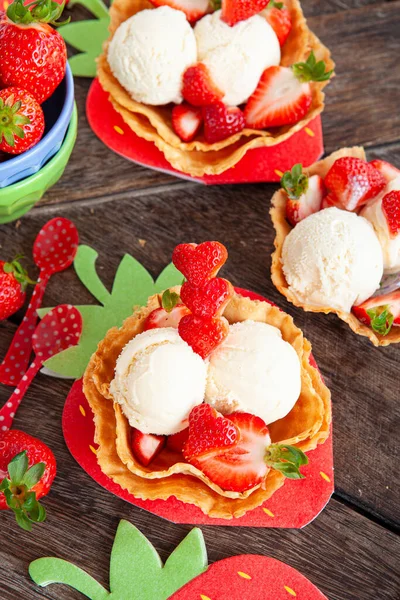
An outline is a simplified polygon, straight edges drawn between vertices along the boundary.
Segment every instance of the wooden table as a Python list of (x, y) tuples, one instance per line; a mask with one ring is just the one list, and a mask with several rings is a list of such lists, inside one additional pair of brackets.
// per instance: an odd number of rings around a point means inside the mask
[[(267, 212), (274, 186), (265, 184), (218, 187), (205, 187), (136, 166), (110, 152), (92, 133), (86, 122), (84, 106), (90, 81), (77, 79), (76, 92), (80, 118), (78, 140), (64, 177), (47, 195), (44, 202), (17, 223), (0, 226), (1, 256), (9, 257), (22, 251), (29, 258), (36, 233), (49, 218), (60, 214), (75, 221), (83, 241), (99, 250), (99, 265), (104, 282), (109, 285), (122, 254), (128, 250), (156, 276), (170, 260), (172, 250), (178, 242), (218, 239), (228, 246), (230, 258), (224, 273), (235, 284), (262, 293), (290, 313), (312, 342), (315, 356), (333, 396), (336, 493), (323, 513), (302, 531), (203, 526), (210, 562), (239, 553), (260, 553), (283, 560), (305, 574), (332, 600), (395, 600), (400, 597), (399, 568), (399, 424), (400, 408), (399, 347), (377, 349), (333, 316), (307, 314), (287, 303), (270, 282), (269, 270), (274, 233)], [(107, 586), (109, 556), (116, 527), (120, 518), (131, 520), (154, 543), (164, 560), (191, 527), (173, 524), (122, 501), (98, 486), (75, 462), (65, 446), (60, 425), (63, 404), (72, 383), (38, 375), (15, 419), (15, 426), (41, 438), (56, 452), (59, 474), (45, 503), (49, 520), (30, 535), (17, 528), (10, 514), (1, 513), (0, 576), (0, 595), (3, 600), (51, 598), (74, 600), (83, 597), (63, 586), (42, 590), (33, 586), (26, 572), (30, 561), (46, 554), (62, 557), (78, 564)], [(304, 0), (303, 6), (312, 28), (332, 50), (337, 66), (337, 76), (327, 90), (327, 104), (323, 117), (326, 152), (359, 143), (367, 147), (369, 158), (380, 157), (400, 166), (400, 35), (400, 1), (348, 0)], [(53, 278), (45, 297), (44, 306), (68, 302), (78, 304), (94, 302), (71, 269)], [(4, 355), (22, 315), (22, 311), (0, 326), (0, 356)], [(0, 403), (5, 402), (11, 389), (0, 386)]]

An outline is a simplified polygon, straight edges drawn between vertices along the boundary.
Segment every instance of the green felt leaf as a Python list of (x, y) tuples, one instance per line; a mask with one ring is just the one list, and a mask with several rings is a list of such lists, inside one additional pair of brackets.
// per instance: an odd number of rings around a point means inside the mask
[[(90, 292), (103, 306), (95, 305), (81, 305), (76, 307), (79, 311), (83, 320), (83, 329), (79, 344), (60, 353), (45, 362), (45, 367), (62, 377), (81, 378), (91, 357), (95, 351), (100, 340), (104, 338), (108, 330), (115, 326), (120, 327), (125, 319), (132, 314), (134, 307), (145, 305), (150, 296), (172, 286), (181, 284), (182, 274), (171, 264), (165, 268), (155, 283), (149, 273), (138, 261), (128, 254), (123, 257), (116, 272), (111, 294), (106, 288), (96, 272), (96, 262), (99, 254), (90, 246), (80, 245), (74, 263), (75, 270), (80, 280)], [(37, 311), (41, 319), (49, 312), (52, 308), (45, 308)]]
[(97, 53), (90, 54), (88, 53), (81, 53), (73, 56), (68, 60), (69, 65), (74, 76), (77, 77), (82, 77), (95, 78), (97, 73), (97, 69), (96, 64)]
[[(66, 42), (81, 52), (93, 53), (93, 51), (97, 51), (97, 57), (101, 52), (103, 43), (108, 36), (108, 29), (109, 19), (107, 16), (105, 19), (95, 20), (96, 19), (73, 22), (59, 28), (59, 31)], [(106, 37), (103, 36), (106, 32)]]
[(29, 567), (29, 573), (34, 582), (41, 587), (45, 587), (53, 583), (66, 584), (80, 592), (92, 600), (104, 600), (110, 597), (109, 592), (104, 588), (94, 579), (83, 570), (66, 561), (56, 558), (45, 557), (32, 562)]
[(67, 584), (93, 600), (166, 600), (180, 588), (207, 569), (207, 556), (203, 536), (200, 529), (194, 528), (172, 553), (164, 566), (157, 552), (150, 542), (143, 536), (139, 530), (127, 521), (120, 520), (111, 554), (110, 571), (110, 585), (111, 593), (109, 593), (88, 574), (77, 567), (63, 560), (48, 557), (35, 560), (30, 564), (29, 573), (34, 582), (43, 587), (53, 583)]
[(93, 14), (97, 19), (106, 18), (108, 17), (108, 9), (106, 5), (100, 0), (70, 0), (69, 5), (69, 9), (76, 5), (80, 5), (83, 6)]

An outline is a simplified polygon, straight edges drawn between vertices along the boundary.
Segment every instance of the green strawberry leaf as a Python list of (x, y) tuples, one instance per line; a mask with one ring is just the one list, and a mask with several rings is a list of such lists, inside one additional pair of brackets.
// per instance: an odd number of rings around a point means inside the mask
[(394, 315), (391, 313), (389, 305), (383, 305), (366, 311), (371, 320), (371, 326), (374, 331), (379, 334), (384, 336), (388, 334), (392, 327), (394, 320)]
[(46, 467), (45, 463), (41, 462), (42, 463), (35, 463), (32, 467), (28, 469), (23, 477), (22, 482), (29, 489), (30, 489), (39, 482), (43, 475)]
[(8, 473), (13, 485), (18, 487), (21, 483), (28, 468), (28, 461), (27, 454), (26, 450), (19, 453), (12, 459), (8, 465)]

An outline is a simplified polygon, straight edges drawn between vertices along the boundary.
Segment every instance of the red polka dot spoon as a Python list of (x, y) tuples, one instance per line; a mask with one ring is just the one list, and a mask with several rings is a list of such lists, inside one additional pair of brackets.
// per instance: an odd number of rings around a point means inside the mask
[(74, 307), (70, 305), (60, 305), (49, 312), (42, 320), (36, 328), (33, 334), (32, 339), (33, 349), (36, 355), (34, 360), (9, 399), (0, 411), (0, 434), (10, 429), (16, 411), (33, 379), (40, 369), (45, 361), (56, 354), (70, 347), (78, 344), (82, 330), (82, 318), (78, 310)]
[(74, 224), (66, 218), (56, 217), (45, 224), (39, 233), (34, 243), (33, 250), (33, 258), (40, 271), (38, 282), (33, 292), (25, 317), (17, 330), (3, 362), (0, 366), (0, 383), (14, 386), (25, 372), (28, 365), (32, 347), (32, 334), (37, 321), (37, 310), (41, 305), (47, 284), (51, 276), (68, 268), (73, 262), (77, 251), (79, 240), (78, 232)]

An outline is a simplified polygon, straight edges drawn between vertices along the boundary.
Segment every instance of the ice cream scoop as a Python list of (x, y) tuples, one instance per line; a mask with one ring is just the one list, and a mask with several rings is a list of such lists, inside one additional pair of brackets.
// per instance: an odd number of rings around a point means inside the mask
[(400, 176), (388, 183), (382, 192), (373, 200), (364, 207), (360, 214), (368, 220), (373, 226), (382, 248), (383, 253), (384, 267), (385, 273), (390, 274), (400, 271), (400, 233), (394, 235), (390, 232), (387, 219), (382, 208), (382, 202), (384, 197), (391, 192), (400, 190)]
[(300, 394), (301, 387), (300, 362), (296, 352), (290, 344), (282, 339), (280, 330), (266, 323), (251, 321), (244, 321), (230, 326), (230, 330), (226, 339), (210, 356), (206, 394), (206, 401), (224, 415), (237, 411), (247, 412), (260, 417), (268, 424), (286, 416), (294, 406)]
[(110, 43), (108, 51), (108, 61), (114, 75), (122, 86), (127, 90), (136, 101), (152, 105), (163, 105), (171, 102), (178, 103), (182, 102), (182, 76), (187, 67), (195, 63), (197, 59), (197, 51), (194, 33), (183, 12), (166, 6), (155, 9), (147, 9), (139, 12), (122, 23), (118, 28)]
[(187, 426), (189, 413), (193, 407), (203, 402), (206, 383), (207, 365), (199, 355), (195, 354), (188, 344), (183, 341), (176, 329), (169, 327), (149, 330), (136, 336), (125, 347), (116, 362), (115, 377), (110, 386), (110, 391), (114, 398), (120, 405), (131, 426), (137, 428), (143, 433), (162, 435), (170, 435), (178, 432)]
[(347, 211), (334, 207), (325, 209), (306, 218), (297, 224), (287, 236), (284, 242), (282, 252), (282, 268), (290, 290), (295, 297), (304, 305), (323, 307), (349, 312), (352, 306), (360, 304), (372, 295), (378, 287), (383, 274), (383, 259), (381, 246), (371, 224), (364, 218)]
[(221, 11), (219, 10), (202, 18), (196, 25), (194, 30), (197, 42), (198, 54), (198, 60), (206, 65), (213, 81), (220, 90), (224, 93), (223, 102), (228, 105), (236, 106), (246, 102), (255, 90), (262, 74), (265, 69), (273, 65), (279, 65), (281, 56), (279, 41), (274, 31), (264, 18), (256, 15), (231, 27), (221, 19)]

